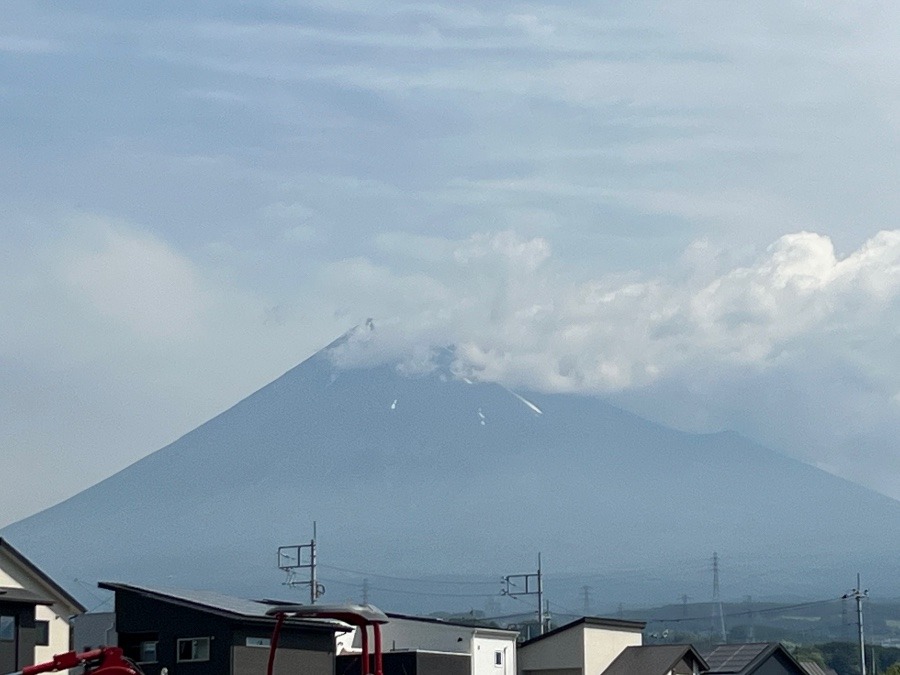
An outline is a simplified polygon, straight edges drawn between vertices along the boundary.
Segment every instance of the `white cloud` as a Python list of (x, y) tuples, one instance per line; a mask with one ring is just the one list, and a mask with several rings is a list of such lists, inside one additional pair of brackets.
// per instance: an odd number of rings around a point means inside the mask
[[(669, 278), (634, 275), (576, 279), (551, 257), (548, 242), (542, 238), (522, 239), (509, 231), (476, 235), (455, 245), (452, 253), (456, 268), (430, 264), (430, 272), (414, 276), (399, 276), (387, 268), (356, 261), (351, 286), (365, 285), (374, 315), (386, 319), (392, 328), (384, 333), (384, 341), (398, 340), (397, 355), (414, 343), (431, 340), (435, 346), (458, 344), (462, 368), (485, 379), (549, 390), (607, 392), (644, 386), (700, 364), (759, 369), (775, 368), (787, 352), (815, 352), (825, 334), (851, 352), (879, 360), (877, 352), (857, 343), (854, 327), (864, 324), (889, 337), (898, 321), (894, 302), (900, 295), (900, 231), (880, 232), (850, 255), (838, 258), (828, 237), (808, 232), (784, 235), (751, 264), (700, 275), (678, 273)], [(712, 259), (708, 267), (721, 266), (719, 249), (700, 243), (690, 251), (690, 266), (702, 265), (705, 253)], [(882, 372), (900, 386), (900, 375), (891, 354), (883, 354)], [(390, 345), (381, 345), (381, 354), (390, 353)]]
[(172, 341), (195, 339), (206, 318), (204, 314), (211, 302), (211, 290), (204, 287), (190, 262), (155, 237), (106, 222), (80, 223), (77, 243), (62, 252), (59, 273), (75, 300), (84, 303), (88, 312), (92, 312), (127, 330), (131, 339)]

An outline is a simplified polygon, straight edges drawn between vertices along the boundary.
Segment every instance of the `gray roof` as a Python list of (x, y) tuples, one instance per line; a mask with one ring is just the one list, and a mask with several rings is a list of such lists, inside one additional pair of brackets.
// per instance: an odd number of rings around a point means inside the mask
[(17, 587), (0, 587), (0, 603), (5, 602), (13, 602), (34, 605), (52, 605), (54, 601), (48, 598), (39, 596), (39, 595), (29, 590)]
[(797, 673), (805, 673), (804, 669), (788, 651), (779, 643), (773, 642), (771, 643), (759, 643), (724, 645), (720, 645), (704, 656), (709, 666), (708, 674), (717, 673), (739, 673), (743, 675), (751, 673), (760, 665), (777, 652), (781, 653), (782, 657), (793, 664)]
[[(132, 592), (158, 600), (231, 617), (259, 620), (274, 622), (274, 618), (265, 613), (273, 607), (272, 602), (250, 600), (230, 596), (213, 591), (164, 588), (156, 588), (131, 584), (108, 582), (102, 582), (97, 585), (107, 590)], [(311, 626), (326, 627), (335, 630), (344, 630), (343, 624), (325, 620), (287, 619), (292, 623)]]
[(710, 672), (723, 673), (739, 673), (743, 671), (764, 653), (772, 647), (773, 643), (751, 643), (745, 644), (721, 645), (715, 648), (709, 653), (705, 655)]
[(707, 669), (707, 664), (697, 651), (690, 644), (658, 645), (631, 646), (622, 651), (618, 656), (603, 673), (603, 675), (666, 675), (680, 661), (686, 658), (697, 663), (701, 672)]
[(800, 664), (804, 671), (809, 675), (836, 675), (836, 672), (830, 668), (824, 668), (814, 661), (800, 661)]

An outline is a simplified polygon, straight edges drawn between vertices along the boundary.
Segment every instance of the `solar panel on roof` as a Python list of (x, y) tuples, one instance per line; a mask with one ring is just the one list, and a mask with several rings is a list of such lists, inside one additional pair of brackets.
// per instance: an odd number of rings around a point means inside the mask
[(736, 673), (741, 671), (745, 668), (767, 648), (769, 644), (743, 644), (739, 645), (721, 645), (706, 657), (711, 671), (726, 673)]

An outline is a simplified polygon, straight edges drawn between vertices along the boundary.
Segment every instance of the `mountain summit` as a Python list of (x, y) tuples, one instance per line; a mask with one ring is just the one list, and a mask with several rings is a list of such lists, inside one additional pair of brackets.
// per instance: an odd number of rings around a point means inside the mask
[[(109, 579), (263, 595), (276, 593), (282, 576), (275, 566), (275, 547), (308, 541), (314, 519), (320, 532), (320, 563), (375, 573), (411, 575), (481, 575), (482, 579), (530, 569), (539, 550), (549, 566), (576, 580), (583, 574), (604, 579), (596, 592), (610, 596), (639, 589), (641, 600), (671, 599), (684, 590), (709, 586), (702, 562), (717, 550), (731, 567), (735, 593), (785, 592), (836, 595), (859, 568), (883, 592), (900, 592), (900, 570), (889, 540), (900, 524), (899, 502), (757, 445), (733, 433), (695, 435), (661, 427), (590, 396), (514, 392), (498, 384), (476, 382), (454, 375), (449, 351), (440, 367), (411, 369), (388, 363), (373, 366), (341, 364), (350, 339), (371, 325), (338, 340), (244, 400), (169, 445), (64, 502), (7, 527), (1, 533), (67, 587), (75, 580)], [(354, 591), (341, 587), (332, 596), (342, 599)]]

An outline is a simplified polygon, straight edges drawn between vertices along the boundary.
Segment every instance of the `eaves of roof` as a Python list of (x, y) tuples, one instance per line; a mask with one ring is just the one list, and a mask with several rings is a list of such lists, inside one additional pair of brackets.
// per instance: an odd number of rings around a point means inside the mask
[(4, 551), (20, 565), (26, 569), (36, 577), (61, 599), (72, 607), (77, 610), (77, 613), (84, 613), (88, 610), (62, 587), (21, 553), (6, 540), (0, 537), (0, 550)]

